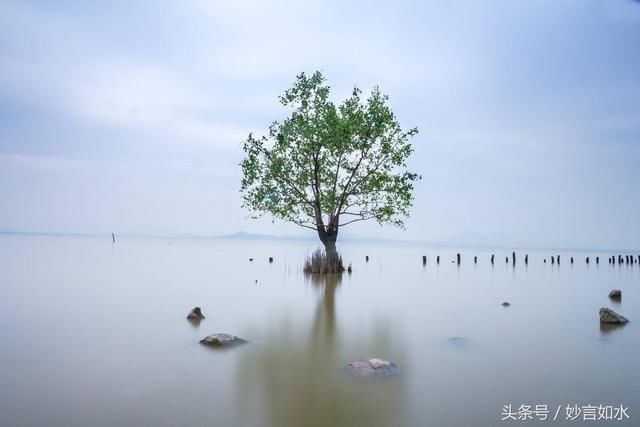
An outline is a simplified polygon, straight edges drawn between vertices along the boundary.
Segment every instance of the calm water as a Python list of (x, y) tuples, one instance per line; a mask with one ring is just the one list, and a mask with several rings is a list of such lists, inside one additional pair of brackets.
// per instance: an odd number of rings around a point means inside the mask
[[(316, 247), (312, 242), (192, 240), (121, 239), (114, 245), (106, 238), (0, 235), (0, 424), (4, 426), (442, 426), (585, 425), (582, 421), (563, 422), (565, 405), (628, 405), (630, 420), (608, 424), (640, 425), (640, 266), (609, 266), (606, 253), (518, 250), (518, 254), (529, 253), (529, 264), (506, 265), (505, 258), (509, 250), (462, 250), (462, 266), (453, 265), (454, 251), (406, 246), (342, 244), (343, 258), (353, 263), (354, 273), (337, 278), (309, 280), (299, 269), (305, 255)], [(403, 369), (398, 377), (364, 381), (344, 376), (339, 369), (350, 360), (375, 357), (395, 361)], [(501, 422), (502, 408), (506, 405), (547, 404), (552, 413), (558, 405), (564, 405), (558, 421)], [(213, 332), (229, 332), (252, 342), (223, 352), (207, 349), (197, 341)], [(608, 306), (632, 320), (627, 326), (608, 330), (600, 329), (598, 308)], [(189, 323), (184, 316), (197, 304), (208, 317), (198, 325)], [(623, 302), (614, 305), (606, 296), (613, 287), (623, 289)], [(561, 255), (561, 266), (541, 262), (552, 253)], [(489, 265), (490, 252), (496, 252), (496, 265)], [(428, 266), (421, 266), (421, 255), (428, 254)], [(441, 265), (435, 266), (435, 254), (441, 254)]]

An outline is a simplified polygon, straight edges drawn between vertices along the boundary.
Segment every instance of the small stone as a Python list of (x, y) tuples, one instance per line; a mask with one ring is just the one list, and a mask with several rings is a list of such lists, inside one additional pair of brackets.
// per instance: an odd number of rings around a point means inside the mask
[(621, 290), (617, 289), (613, 289), (609, 294), (609, 298), (616, 299), (620, 299), (621, 297)]
[(511, 304), (510, 303), (505, 301), (505, 302), (502, 303), (502, 306), (505, 307), (509, 307)]
[(228, 347), (237, 345), (247, 343), (248, 341), (233, 335), (224, 333), (215, 333), (217, 334), (212, 334), (200, 340), (200, 343), (205, 345), (217, 347)]
[(599, 310), (600, 321), (603, 323), (620, 324), (627, 323), (629, 320), (610, 309), (604, 307)]
[(205, 317), (202, 313), (201, 308), (199, 307), (194, 307), (189, 313), (187, 316), (187, 319), (204, 319)]
[(351, 374), (357, 376), (365, 377), (394, 375), (400, 372), (400, 368), (395, 364), (385, 360), (374, 358), (369, 359), (353, 361), (345, 366), (345, 370)]

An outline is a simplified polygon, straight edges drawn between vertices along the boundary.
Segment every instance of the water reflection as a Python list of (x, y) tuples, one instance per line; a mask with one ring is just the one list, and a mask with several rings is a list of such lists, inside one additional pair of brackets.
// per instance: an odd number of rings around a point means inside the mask
[(187, 320), (191, 325), (193, 327), (197, 329), (200, 325), (203, 319), (201, 318), (187, 318)]
[[(355, 357), (362, 358), (382, 356), (389, 353), (392, 342), (392, 336), (383, 319), (372, 319), (375, 326), (371, 332), (364, 331), (353, 336), (343, 336), (339, 327), (336, 309), (336, 297), (342, 282), (341, 275), (315, 275), (305, 278), (321, 293), (309, 323), (298, 328), (285, 315), (269, 324), (268, 340), (253, 352), (244, 352), (237, 368), (238, 396), (240, 400), (237, 425), (254, 425), (278, 427), (287, 426), (378, 426), (403, 425), (405, 388), (401, 377), (370, 381), (358, 381), (344, 374), (340, 368)], [(395, 339), (393, 352), (396, 356), (403, 354)]]
[(600, 327), (599, 327), (601, 335), (603, 336), (620, 330), (626, 326), (626, 324), (616, 324), (610, 323), (600, 322)]

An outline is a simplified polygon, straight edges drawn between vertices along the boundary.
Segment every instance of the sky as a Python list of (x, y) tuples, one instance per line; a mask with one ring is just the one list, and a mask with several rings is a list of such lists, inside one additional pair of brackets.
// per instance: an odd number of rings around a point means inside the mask
[(350, 2), (340, 1), (184, 1), (36, 2), (3, 0), (0, 4), (0, 231), (206, 236), (240, 231), (281, 235), (302, 235), (314, 232), (267, 218), (252, 221), (241, 207), (240, 191), (242, 144), (249, 132), (264, 133), (269, 124), (288, 115), (277, 99), (300, 72), (322, 70), (332, 88), (332, 98), (339, 104), (357, 84), (366, 93), (376, 84), (390, 97), (390, 104), (404, 128), (419, 127), (409, 167), (424, 178), (415, 187), (415, 202), (405, 230), (363, 222), (345, 227), (343, 236), (403, 239), (472, 244), (586, 248), (640, 248), (640, 2), (629, 0), (530, 0)]

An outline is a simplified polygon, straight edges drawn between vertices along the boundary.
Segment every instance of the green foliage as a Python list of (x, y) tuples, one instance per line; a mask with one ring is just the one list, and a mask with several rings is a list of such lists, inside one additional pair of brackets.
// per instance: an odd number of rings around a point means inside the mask
[(413, 150), (409, 140), (418, 132), (416, 128), (403, 131), (387, 103), (388, 99), (376, 86), (367, 99), (363, 99), (361, 90), (356, 87), (349, 98), (337, 107), (329, 100), (329, 87), (320, 71), (312, 75), (300, 74), (291, 88), (280, 97), (280, 102), (294, 111), (282, 122), (275, 122), (270, 126), (268, 136), (256, 137), (250, 134), (243, 147), (246, 155), (241, 164), (243, 175), (241, 187), (245, 206), (254, 218), (269, 213), (277, 218), (322, 232), (331, 227), (337, 233), (338, 227), (355, 222), (370, 219), (403, 227), (403, 218), (408, 215), (412, 204), (413, 183), (420, 176), (407, 170), (406, 161)]

